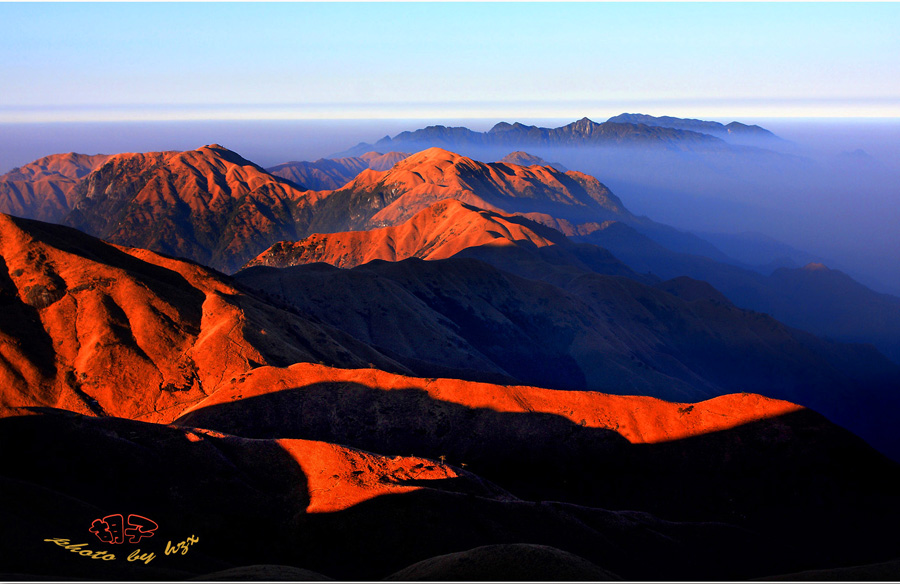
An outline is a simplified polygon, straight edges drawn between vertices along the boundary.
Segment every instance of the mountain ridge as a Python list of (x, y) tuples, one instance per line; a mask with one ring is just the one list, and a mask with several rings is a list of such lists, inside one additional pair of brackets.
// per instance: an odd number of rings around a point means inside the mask
[(0, 212), (45, 221), (58, 222), (70, 211), (74, 200), (73, 192), (79, 181), (105, 162), (111, 156), (102, 154), (88, 155), (71, 152), (46, 156), (0, 176)]
[(725, 124), (717, 122), (668, 116), (655, 117), (650, 115), (634, 113), (624, 113), (610, 118), (606, 122), (639, 124), (700, 132), (726, 139), (753, 139), (757, 141), (781, 141), (776, 135), (770, 131), (757, 125), (749, 125), (735, 121)]
[(341, 187), (354, 178), (363, 170), (368, 169), (379, 171), (387, 170), (409, 154), (400, 152), (390, 152), (383, 154), (379, 152), (368, 152), (356, 157), (348, 157), (333, 159), (324, 158), (313, 161), (296, 161), (284, 163), (265, 169), (272, 175), (287, 179), (305, 189), (312, 190), (333, 190)]
[[(463, 145), (478, 148), (498, 147), (559, 146), (636, 145), (653, 146), (671, 150), (700, 149), (726, 149), (730, 146), (720, 138), (695, 131), (639, 124), (609, 122), (597, 123), (585, 117), (572, 123), (556, 128), (546, 128), (516, 123), (499, 122), (486, 132), (476, 132), (464, 127), (429, 126), (418, 130), (401, 132), (392, 138), (387, 136), (373, 144), (361, 143), (351, 149), (330, 156), (334, 158), (357, 155), (370, 150), (396, 149), (413, 151), (435, 146), (456, 149)], [(409, 145), (420, 145), (411, 149)]]

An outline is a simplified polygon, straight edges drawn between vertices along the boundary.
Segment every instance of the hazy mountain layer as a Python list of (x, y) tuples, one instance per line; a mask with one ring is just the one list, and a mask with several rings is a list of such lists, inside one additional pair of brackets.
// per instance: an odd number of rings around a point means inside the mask
[(373, 144), (362, 143), (333, 157), (354, 156), (369, 151), (401, 150), (413, 152), (435, 146), (456, 150), (462, 147), (471, 147), (485, 149), (509, 148), (526, 149), (533, 147), (569, 147), (623, 145), (679, 150), (710, 150), (729, 149), (728, 144), (716, 137), (695, 131), (649, 126), (644, 124), (607, 122), (597, 123), (585, 117), (573, 123), (557, 128), (545, 128), (515, 123), (500, 122), (486, 132), (476, 132), (463, 127), (430, 126), (419, 130), (402, 132), (392, 138), (386, 137)]
[(779, 139), (775, 134), (757, 125), (748, 125), (735, 121), (728, 124), (723, 124), (716, 122), (667, 116), (658, 117), (642, 114), (632, 114), (624, 113), (607, 119), (607, 122), (616, 123), (641, 124), (653, 127), (663, 127), (698, 132), (718, 137), (730, 142), (743, 143), (751, 142), (756, 143), (763, 143)]
[(779, 268), (769, 275), (695, 255), (676, 253), (660, 245), (620, 222), (574, 226), (533, 216), (535, 220), (559, 229), (581, 241), (591, 242), (606, 248), (638, 273), (651, 273), (663, 278), (671, 278), (683, 275), (709, 282), (738, 306), (770, 314), (786, 324), (843, 342), (871, 343), (896, 362), (900, 364), (900, 298), (875, 292), (837, 270), (831, 270), (820, 264), (810, 264), (803, 268)]
[(334, 159), (320, 159), (313, 162), (303, 161), (295, 161), (282, 164), (266, 169), (272, 175), (287, 179), (306, 189), (315, 190), (332, 190), (341, 187), (354, 178), (363, 170), (368, 169), (379, 171), (387, 170), (409, 154), (398, 152), (390, 152), (386, 154), (375, 152), (369, 152), (356, 157), (349, 157)]
[(547, 162), (541, 158), (522, 151), (518, 151), (508, 154), (497, 162), (508, 164), (512, 164), (522, 166), (531, 166), (535, 165), (542, 166), (550, 166), (561, 172), (566, 172), (569, 170), (559, 163), (551, 163)]
[(60, 222), (71, 209), (73, 202), (73, 191), (81, 179), (109, 159), (108, 155), (89, 155), (70, 153), (47, 156), (8, 173), (0, 177), (0, 212), (45, 221)]

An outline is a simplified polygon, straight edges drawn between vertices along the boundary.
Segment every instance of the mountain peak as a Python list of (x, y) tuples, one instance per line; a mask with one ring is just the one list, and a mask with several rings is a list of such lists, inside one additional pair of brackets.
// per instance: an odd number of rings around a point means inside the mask
[(826, 272), (831, 271), (827, 266), (821, 263), (811, 262), (804, 266), (801, 270), (808, 271), (821, 271)]
[(568, 169), (561, 164), (548, 162), (540, 157), (531, 154), (524, 151), (514, 151), (498, 161), (499, 163), (510, 164), (521, 166), (546, 166), (551, 167), (561, 172), (567, 172)]

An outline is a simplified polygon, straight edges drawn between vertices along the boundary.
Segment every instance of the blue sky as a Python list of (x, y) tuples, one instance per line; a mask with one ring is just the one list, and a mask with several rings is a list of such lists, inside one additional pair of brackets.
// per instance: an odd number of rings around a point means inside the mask
[(827, 116), (900, 117), (900, 3), (352, 3), (63, 3), (0, 3), (0, 122), (166, 119), (439, 118), (557, 118), (612, 115), (625, 111), (706, 117)]

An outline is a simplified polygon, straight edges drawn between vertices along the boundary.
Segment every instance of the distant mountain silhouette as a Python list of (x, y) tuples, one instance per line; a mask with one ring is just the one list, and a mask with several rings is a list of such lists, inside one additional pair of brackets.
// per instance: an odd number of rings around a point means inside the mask
[(361, 143), (332, 157), (356, 156), (369, 151), (401, 150), (413, 152), (435, 146), (457, 151), (463, 147), (488, 148), (508, 148), (525, 149), (536, 146), (551, 147), (567, 147), (618, 145), (652, 147), (673, 150), (727, 150), (729, 145), (717, 137), (694, 131), (640, 124), (611, 122), (597, 123), (586, 117), (570, 124), (556, 128), (545, 128), (517, 123), (499, 122), (487, 132), (476, 132), (464, 127), (431, 126), (413, 131), (405, 131), (391, 138), (387, 136), (374, 144)]
[(362, 170), (369, 169), (380, 171), (387, 170), (409, 155), (405, 153), (395, 152), (384, 154), (376, 152), (369, 152), (357, 157), (352, 157), (333, 159), (320, 159), (313, 162), (299, 161), (285, 163), (266, 169), (272, 175), (287, 179), (305, 189), (314, 190), (332, 190), (343, 186), (358, 175)]
[(92, 156), (74, 153), (47, 156), (12, 171), (0, 177), (0, 212), (45, 221), (60, 222), (71, 209), (73, 202), (73, 191), (79, 181), (106, 161), (109, 155), (96, 155)]
[(780, 140), (775, 134), (757, 125), (748, 125), (735, 121), (726, 125), (716, 122), (666, 116), (658, 117), (642, 114), (634, 114), (624, 113), (607, 119), (607, 122), (614, 123), (641, 124), (653, 127), (661, 127), (698, 132), (718, 137), (730, 141), (740, 141), (750, 139), (756, 141), (776, 141)]

